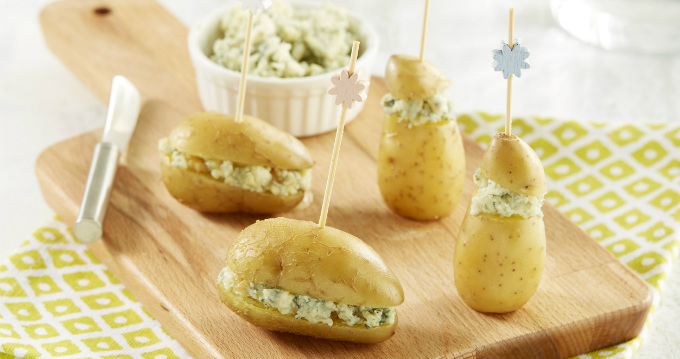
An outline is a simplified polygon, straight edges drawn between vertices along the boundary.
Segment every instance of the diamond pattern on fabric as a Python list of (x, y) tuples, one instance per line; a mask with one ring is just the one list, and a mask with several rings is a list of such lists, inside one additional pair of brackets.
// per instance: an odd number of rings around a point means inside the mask
[(31, 239), (19, 248), (0, 269), (0, 358), (46, 358), (120, 358), (139, 359), (147, 357), (156, 358), (191, 358), (184, 349), (162, 329), (159, 323), (149, 315), (132, 295), (85, 246), (74, 241), (73, 236), (64, 223), (55, 220), (35, 231)]
[(603, 159), (608, 158), (611, 154), (610, 150), (605, 146), (603, 145), (601, 141), (597, 140), (589, 144), (576, 150), (575, 153), (581, 160), (591, 165), (595, 164)]

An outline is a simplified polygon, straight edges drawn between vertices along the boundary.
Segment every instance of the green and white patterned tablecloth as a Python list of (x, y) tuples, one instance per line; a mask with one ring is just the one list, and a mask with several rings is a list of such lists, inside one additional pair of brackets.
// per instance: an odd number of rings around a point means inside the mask
[(55, 220), (36, 231), (10, 258), (9, 262), (0, 267), (0, 346), (0, 358), (88, 358), (129, 359), (136, 358), (153, 359), (190, 358), (184, 349), (164, 331), (159, 322), (154, 319), (125, 287), (106, 268), (85, 245), (75, 242), (72, 233), (65, 223)]
[[(513, 131), (533, 147), (542, 159), (548, 179), (548, 200), (623, 262), (629, 266), (653, 287), (654, 298), (650, 319), (653, 314), (673, 262), (680, 249), (680, 125), (664, 124), (643, 124), (589, 123), (541, 118), (522, 118), (514, 121)], [(138, 358), (149, 359), (189, 358), (187, 352), (164, 331), (162, 327), (85, 246), (74, 242), (72, 234), (64, 223), (55, 220), (35, 232), (0, 269), (0, 358), (95, 358), (118, 359)], [(480, 143), (488, 143), (493, 133), (503, 131), (503, 117), (478, 113), (459, 117), (461, 128)], [(641, 336), (626, 343), (579, 356), (579, 358), (630, 358), (645, 336), (645, 330)]]

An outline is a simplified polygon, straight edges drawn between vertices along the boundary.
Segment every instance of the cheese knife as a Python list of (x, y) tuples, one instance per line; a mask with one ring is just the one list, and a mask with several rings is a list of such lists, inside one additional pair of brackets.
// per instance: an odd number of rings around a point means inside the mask
[(139, 93), (135, 86), (125, 77), (117, 75), (113, 80), (108, 109), (102, 141), (97, 144), (95, 148), (79, 213), (73, 228), (74, 237), (81, 243), (92, 243), (98, 240), (103, 235), (103, 223), (120, 156), (122, 152), (126, 149), (136, 125), (139, 114), (141, 101)]

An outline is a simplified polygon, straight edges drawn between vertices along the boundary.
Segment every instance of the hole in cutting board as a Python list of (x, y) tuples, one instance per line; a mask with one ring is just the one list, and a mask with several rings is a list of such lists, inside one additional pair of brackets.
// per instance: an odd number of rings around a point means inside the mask
[(111, 9), (105, 6), (101, 6), (94, 9), (93, 12), (97, 15), (101, 16), (105, 16), (111, 13), (112, 11)]

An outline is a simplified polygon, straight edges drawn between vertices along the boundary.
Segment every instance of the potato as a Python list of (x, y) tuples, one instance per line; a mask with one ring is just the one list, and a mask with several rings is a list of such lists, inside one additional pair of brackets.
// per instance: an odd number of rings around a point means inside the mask
[[(472, 215), (468, 209), (458, 235), (454, 257), (454, 268), (455, 284), (460, 296), (467, 305), (476, 310), (483, 312), (503, 313), (513, 311), (521, 307), (533, 296), (539, 285), (542, 275), (545, 258), (545, 230), (542, 216), (534, 216), (527, 218), (516, 215), (508, 217), (484, 213)], [(486, 177), (501, 186), (521, 195), (539, 197), (546, 193), (545, 177), (541, 161), (529, 145), (516, 136), (507, 136), (503, 133), (498, 133), (492, 140), (482, 159), (480, 169)]]
[(421, 61), (416, 57), (405, 55), (392, 55), (387, 63), (385, 73), (385, 79), (388, 90), (396, 99), (416, 100), (429, 98), (438, 93), (443, 91), (451, 85), (450, 81), (444, 73), (438, 68), (429, 62), (425, 61)]
[(184, 205), (201, 212), (222, 213), (240, 212), (265, 214), (288, 211), (294, 209), (303, 199), (305, 193), (300, 191), (290, 196), (279, 196), (265, 192), (256, 192), (241, 188), (216, 180), (207, 174), (188, 171), (176, 166), (171, 166), (165, 155), (161, 167), (161, 178), (169, 193)]
[(547, 192), (545, 178), (544, 170), (539, 157), (528, 144), (515, 135), (508, 136), (504, 133), (500, 133), (494, 136), (483, 156), (480, 168), (484, 175), (501, 186), (520, 194), (528, 196), (543, 196)]
[[(190, 157), (197, 160), (203, 168), (205, 159), (231, 162), (243, 166), (261, 166), (289, 170), (301, 170), (311, 168), (314, 164), (313, 159), (304, 145), (294, 137), (257, 118), (245, 115), (241, 123), (234, 121), (234, 116), (223, 115), (215, 112), (206, 112), (192, 115), (181, 122), (169, 135), (170, 145)], [(257, 192), (235, 186), (213, 178), (205, 167), (201, 172), (190, 165), (185, 169), (171, 165), (167, 156), (162, 156), (161, 171), (161, 178), (169, 193), (181, 203), (198, 211), (221, 213), (235, 212), (258, 213), (276, 213), (293, 209), (306, 197), (303, 190), (291, 195), (276, 195), (269, 192)]]
[[(243, 230), (230, 246), (225, 260), (226, 266), (234, 275), (236, 289), (254, 282), (286, 290), (293, 293), (339, 303), (375, 307), (395, 307), (403, 302), (403, 289), (396, 276), (372, 248), (359, 239), (345, 232), (329, 227), (320, 229), (316, 223), (283, 218), (275, 218), (257, 222)], [(219, 283), (220, 296), (225, 304), (238, 315), (254, 324), (274, 330), (314, 336), (328, 339), (372, 343), (388, 339), (394, 332), (397, 322), (368, 329), (359, 324), (350, 327), (335, 319), (333, 326), (296, 319), (293, 314), (285, 315), (246, 296), (236, 294)]]
[(214, 112), (206, 112), (193, 115), (182, 121), (171, 133), (169, 137), (171, 144), (180, 151), (206, 159), (229, 161), (244, 165), (254, 165), (285, 169), (298, 170), (310, 168), (314, 165), (314, 161), (305, 146), (293, 136), (260, 119), (245, 115), (242, 122), (236, 122), (233, 115), (225, 115)]
[(468, 211), (461, 227), (457, 240), (454, 257), (454, 269), (455, 285), (462, 300), (470, 307), (480, 312), (503, 313), (513, 311), (523, 306), (533, 295), (537, 289), (541, 280), (545, 258), (545, 232), (542, 218), (537, 216), (526, 219), (519, 217), (503, 217), (488, 214), (470, 215)]
[(272, 330), (333, 340), (370, 344), (382, 342), (394, 335), (398, 322), (398, 315), (392, 325), (384, 325), (367, 329), (362, 326), (348, 326), (335, 322), (332, 327), (325, 324), (314, 323), (298, 319), (291, 315), (283, 315), (274, 309), (265, 307), (254, 299), (237, 295), (223, 287), (220, 282), (219, 293), (222, 302), (238, 315), (252, 324)]
[(465, 173), (465, 157), (460, 133), (455, 121), (445, 121), (409, 127), (407, 122), (399, 122), (396, 117), (386, 116), (383, 127), (378, 158), (378, 184), (385, 203), (399, 215), (418, 220), (431, 220), (440, 218), (453, 212), (461, 196)]
[(392, 307), (403, 303), (403, 290), (398, 279), (375, 251), (360, 239), (349, 234), (331, 227), (320, 229), (316, 223), (285, 218), (273, 218), (259, 221), (243, 230), (230, 246), (225, 260), (226, 264), (238, 278), (284, 289), (288, 291), (334, 302), (373, 307)]

